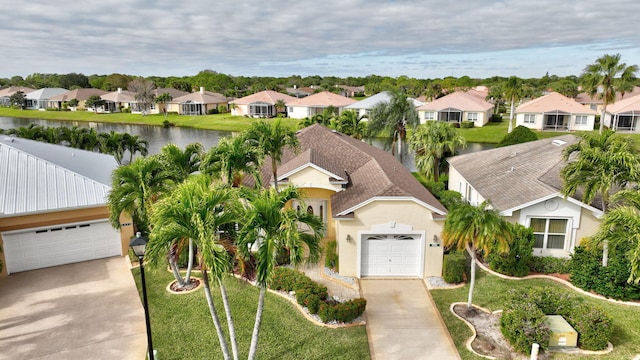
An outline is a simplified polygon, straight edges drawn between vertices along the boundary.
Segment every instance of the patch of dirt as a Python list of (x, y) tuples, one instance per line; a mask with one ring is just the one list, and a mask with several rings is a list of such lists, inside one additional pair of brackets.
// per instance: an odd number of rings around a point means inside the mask
[(185, 284), (183, 287), (179, 287), (177, 281), (173, 281), (170, 285), (170, 290), (176, 292), (185, 292), (190, 291), (197, 288), (200, 284), (200, 280), (195, 278), (191, 278), (189, 283)]
[[(472, 306), (469, 310), (466, 305), (458, 304), (453, 307), (453, 311), (473, 325), (477, 334), (476, 338), (471, 345), (474, 350), (480, 354), (494, 357), (498, 359), (530, 359), (526, 355), (516, 353), (501, 333), (499, 322), (502, 313), (488, 313)], [(540, 352), (538, 359), (543, 360), (549, 359), (548, 355)]]

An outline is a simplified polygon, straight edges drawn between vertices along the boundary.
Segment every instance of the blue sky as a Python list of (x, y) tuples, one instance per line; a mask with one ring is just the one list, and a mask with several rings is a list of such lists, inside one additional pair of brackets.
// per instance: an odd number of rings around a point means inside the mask
[(479, 0), (436, 1), (332, 0), (314, 1), (272, 0), (216, 1), (194, 0), (179, 2), (165, 0), (33, 1), (16, 6), (8, 0), (0, 0), (2, 8), (12, 10), (0, 12), (0, 60), (0, 77), (25, 76), (34, 73), (59, 73), (80, 72), (86, 75), (118, 73), (147, 76), (190, 76), (207, 69), (233, 75), (260, 76), (318, 75), (329, 76), (405, 75), (418, 78), (459, 77), (464, 75), (481, 78), (496, 76), (542, 77), (547, 72), (551, 75), (579, 75), (585, 66), (604, 54), (620, 53), (627, 64), (640, 64), (640, 26), (632, 16), (625, 20), (625, 14), (640, 14), (640, 1)]

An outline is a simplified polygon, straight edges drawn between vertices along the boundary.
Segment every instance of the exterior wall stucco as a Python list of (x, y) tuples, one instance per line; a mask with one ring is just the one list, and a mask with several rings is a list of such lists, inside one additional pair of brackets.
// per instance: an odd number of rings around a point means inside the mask
[[(388, 201), (375, 201), (355, 211), (353, 219), (336, 221), (336, 238), (338, 242), (339, 262), (340, 274), (346, 276), (358, 276), (358, 253), (359, 231), (370, 231), (373, 226), (392, 222), (411, 226), (413, 231), (425, 231), (425, 248), (423, 276), (440, 276), (442, 272), (443, 248), (441, 244), (441, 232), (444, 222), (437, 222), (432, 219), (431, 212), (419, 204), (406, 200), (392, 200)], [(437, 236), (439, 246), (429, 246), (434, 244), (434, 235)]]
[(334, 191), (324, 189), (308, 188), (302, 189), (304, 199), (318, 199), (327, 201), (327, 214), (326, 225), (327, 227), (325, 235), (325, 239), (336, 239), (336, 221), (332, 219), (334, 218), (331, 209), (331, 197), (334, 193)]
[[(335, 184), (331, 184), (329, 180), (329, 175), (310, 166), (309, 166), (288, 176), (289, 183), (300, 188), (313, 188), (326, 189), (335, 192), (341, 191), (342, 189), (341, 185)], [(283, 174), (278, 175), (282, 176)]]

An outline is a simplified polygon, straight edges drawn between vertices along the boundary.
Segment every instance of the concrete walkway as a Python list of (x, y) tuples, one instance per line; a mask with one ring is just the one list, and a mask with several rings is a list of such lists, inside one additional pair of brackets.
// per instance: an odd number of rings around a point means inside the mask
[(359, 281), (362, 295), (367, 301), (367, 309), (365, 313), (367, 321), (367, 329), (372, 359), (377, 360), (404, 359), (435, 359), (440, 360), (461, 359), (427, 289), (421, 280), (386, 280), (364, 279)]
[(18, 273), (0, 279), (0, 359), (45, 359), (49, 360), (104, 359), (122, 359), (141, 360), (145, 358), (147, 345), (144, 312), (126, 257), (115, 257), (31, 271)]

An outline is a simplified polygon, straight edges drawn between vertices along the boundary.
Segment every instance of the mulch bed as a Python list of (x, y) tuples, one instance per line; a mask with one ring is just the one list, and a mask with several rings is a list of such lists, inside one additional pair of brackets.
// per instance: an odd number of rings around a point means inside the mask
[(176, 292), (187, 292), (196, 289), (200, 284), (200, 280), (196, 278), (191, 278), (189, 283), (182, 287), (179, 287), (177, 281), (173, 281), (170, 285), (170, 290)]

